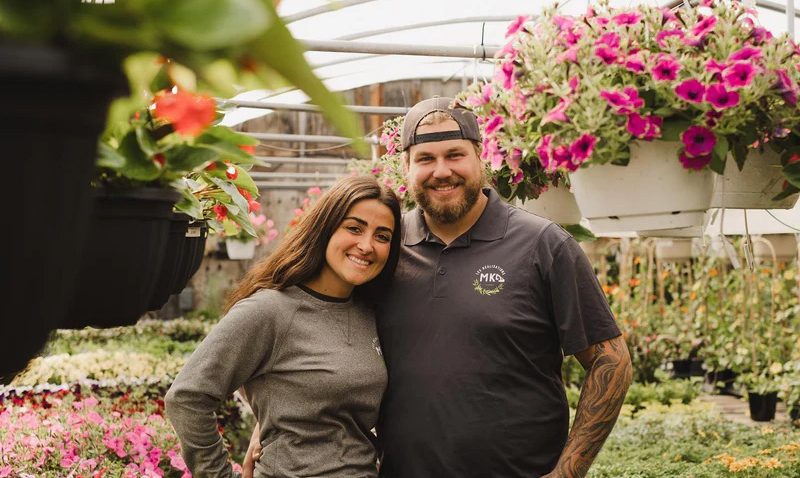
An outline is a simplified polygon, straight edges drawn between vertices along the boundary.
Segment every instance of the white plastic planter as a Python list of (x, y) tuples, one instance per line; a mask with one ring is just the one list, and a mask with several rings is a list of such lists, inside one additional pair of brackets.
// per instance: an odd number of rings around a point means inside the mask
[(779, 201), (772, 201), (773, 197), (781, 192), (784, 179), (779, 154), (767, 148), (762, 151), (752, 149), (749, 153), (741, 172), (736, 163), (730, 155), (726, 163), (724, 175), (715, 175), (714, 192), (712, 203), (712, 207), (719, 208), (723, 207), (731, 209), (791, 209), (798, 200), (798, 193)]
[(689, 260), (697, 254), (693, 254), (693, 239), (664, 239), (660, 240), (657, 240), (655, 246), (655, 255), (657, 259), (666, 262), (681, 262)]
[(580, 242), (579, 245), (591, 262), (595, 262), (599, 261), (601, 257), (606, 256), (611, 252), (612, 240), (608, 238), (598, 238), (592, 241), (588, 241)]
[[(759, 260), (769, 261), (773, 261), (773, 249), (775, 254), (775, 259), (779, 262), (787, 262), (795, 260), (797, 256), (797, 242), (795, 234), (769, 234), (764, 235), (759, 238), (753, 238), (753, 249), (754, 257)], [(768, 241), (772, 248), (764, 242)]]
[(252, 259), (255, 254), (256, 241), (241, 241), (233, 239), (226, 239), (225, 241), (228, 257), (233, 260), (245, 260)]
[(520, 206), (528, 211), (548, 219), (559, 224), (578, 224), (581, 220), (581, 213), (574, 196), (567, 187), (563, 186), (551, 187), (537, 198), (526, 201)]
[(571, 175), (573, 191), (582, 215), (589, 220), (592, 232), (599, 233), (617, 231), (646, 231), (703, 226), (705, 211), (710, 207), (713, 191), (713, 174), (710, 170), (692, 171), (683, 168), (677, 155), (681, 143), (661, 141), (646, 142), (636, 141), (631, 144), (631, 157), (628, 166), (619, 166), (610, 164), (590, 166), (579, 170)]

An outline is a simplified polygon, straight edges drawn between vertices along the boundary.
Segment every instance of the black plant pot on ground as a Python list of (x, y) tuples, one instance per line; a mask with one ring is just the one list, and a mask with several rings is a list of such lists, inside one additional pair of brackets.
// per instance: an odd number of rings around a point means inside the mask
[(776, 410), (777, 400), (777, 392), (769, 392), (764, 395), (750, 392), (748, 394), (748, 400), (751, 419), (755, 421), (770, 421), (774, 419)]
[(717, 371), (710, 371), (705, 374), (705, 383), (711, 386), (713, 391), (722, 395), (742, 396), (736, 392), (734, 385), (737, 374), (729, 369), (724, 369)]
[(0, 43), (0, 102), (3, 110), (0, 119), (3, 141), (3, 155), (9, 179), (5, 184), (8, 206), (13, 208), (13, 235), (20, 237), (21, 248), (3, 248), (0, 270), (2, 302), (12, 315), (3, 320), (3, 337), (0, 341), (0, 383), (8, 383), (41, 348), (51, 330), (59, 327), (76, 283), (75, 275), (83, 248), (91, 200), (89, 184), (97, 154), (97, 140), (105, 125), (108, 105), (114, 96), (126, 94), (127, 82), (120, 71), (103, 70), (89, 62), (74, 58), (66, 50), (28, 45)]
[(149, 308), (162, 266), (169, 237), (172, 208), (180, 196), (176, 191), (166, 189), (142, 188), (123, 192), (98, 190), (94, 202), (94, 209), (87, 239), (87, 248), (80, 266), (77, 289), (65, 325), (71, 329), (87, 326), (108, 327), (134, 324)]
[(672, 360), (672, 372), (674, 378), (689, 378), (693, 376), (703, 376), (704, 372), (702, 366), (704, 361), (695, 359), (680, 359), (678, 360)]
[(174, 213), (170, 219), (170, 226), (169, 237), (161, 270), (149, 306), (149, 310), (158, 310), (166, 303), (171, 295), (179, 292), (184, 288), (191, 277), (198, 269), (201, 261), (208, 229), (205, 223), (190, 223), (191, 217), (181, 213)]
[(800, 403), (794, 405), (794, 406), (790, 408), (789, 413), (790, 420), (793, 422), (800, 420)]

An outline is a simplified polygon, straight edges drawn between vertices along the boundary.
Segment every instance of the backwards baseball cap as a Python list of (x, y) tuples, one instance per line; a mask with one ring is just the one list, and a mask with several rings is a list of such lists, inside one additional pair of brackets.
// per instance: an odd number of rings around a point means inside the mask
[[(420, 102), (410, 109), (405, 116), (401, 131), (401, 146), (404, 151), (412, 145), (428, 142), (433, 142), (457, 139), (465, 139), (481, 142), (481, 136), (476, 117), (471, 111), (458, 107), (452, 108), (453, 99), (446, 97), (435, 97)], [(423, 118), (436, 111), (441, 111), (451, 116), (459, 126), (459, 130), (447, 131), (424, 134), (416, 134), (416, 130)]]

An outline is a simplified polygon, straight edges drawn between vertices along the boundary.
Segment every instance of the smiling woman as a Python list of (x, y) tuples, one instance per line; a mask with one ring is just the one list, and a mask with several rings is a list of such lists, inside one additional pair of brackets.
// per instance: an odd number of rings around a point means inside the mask
[(372, 303), (380, 297), (398, 261), (400, 234), (400, 205), (394, 193), (371, 177), (351, 177), (340, 180), (308, 211), (273, 254), (251, 269), (231, 296), (227, 314), (198, 347), (176, 379), (166, 396), (166, 411), (180, 439), (186, 464), (195, 476), (235, 476), (216, 427), (214, 409), (240, 386), (260, 425), (253, 434), (263, 451), (255, 465), (255, 477), (290, 476), (354, 476), (377, 477), (374, 428), (387, 377), (378, 342)]

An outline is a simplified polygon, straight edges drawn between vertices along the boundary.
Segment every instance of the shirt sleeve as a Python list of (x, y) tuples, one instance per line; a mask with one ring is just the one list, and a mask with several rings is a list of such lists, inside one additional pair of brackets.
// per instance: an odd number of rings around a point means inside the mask
[(165, 397), (166, 413), (179, 438), (184, 459), (193, 476), (197, 478), (211, 477), (226, 478), (235, 476), (217, 426), (215, 411), (224, 400), (243, 384), (254, 377), (266, 372), (268, 362), (277, 342), (279, 314), (274, 307), (265, 307), (264, 301), (252, 296), (236, 303), (220, 322), (216, 324), (190, 357), (176, 378)]
[(615, 319), (590, 262), (574, 239), (570, 236), (563, 240), (554, 252), (548, 278), (551, 307), (564, 355), (572, 355), (587, 348), (591, 345), (616, 337), (621, 334), (616, 324)]

